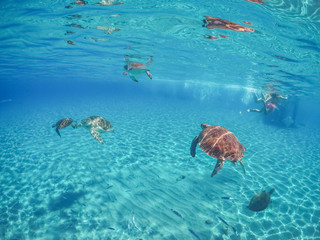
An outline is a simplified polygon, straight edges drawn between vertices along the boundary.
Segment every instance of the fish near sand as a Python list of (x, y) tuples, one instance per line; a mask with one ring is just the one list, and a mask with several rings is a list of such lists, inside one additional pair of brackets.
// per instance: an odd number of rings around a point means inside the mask
[(198, 236), (192, 229), (188, 228), (189, 232), (195, 237), (199, 240), (200, 240), (199, 234)]
[(176, 215), (181, 218), (183, 218), (181, 214), (180, 213), (173, 209), (170, 210)]
[(220, 220), (225, 224), (228, 226), (230, 225), (225, 221), (225, 220), (218, 216), (219, 220)]
[(233, 200), (238, 200), (236, 198), (228, 197), (221, 197), (221, 199), (235, 201)]
[(238, 236), (237, 230), (232, 226), (231, 226), (222, 218), (218, 216), (219, 220), (220, 220), (229, 227), (231, 227), (233, 230), (236, 236)]

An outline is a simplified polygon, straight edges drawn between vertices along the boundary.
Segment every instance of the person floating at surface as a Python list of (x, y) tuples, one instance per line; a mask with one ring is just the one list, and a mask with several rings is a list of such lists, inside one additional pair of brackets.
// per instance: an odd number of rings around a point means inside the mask
[(137, 81), (136, 76), (141, 74), (142, 73), (146, 73), (149, 78), (152, 79), (152, 75), (149, 69), (148, 68), (150, 64), (151, 64), (153, 60), (153, 56), (150, 56), (149, 61), (146, 63), (141, 63), (132, 61), (128, 58), (135, 56), (129, 56), (127, 55), (125, 56), (126, 64), (124, 67), (126, 71), (122, 73), (124, 74), (122, 75), (126, 75), (128, 74), (131, 79), (136, 82), (138, 82), (138, 79)]
[(93, 5), (97, 5), (101, 6), (114, 5), (119, 5), (124, 3), (122, 2), (116, 2), (115, 4), (114, 0), (101, 0), (97, 3)]
[(246, 0), (246, 1), (255, 3), (264, 4), (266, 4), (261, 0)]
[(85, 1), (81, 0), (77, 0), (74, 2), (70, 4), (77, 5), (85, 5), (88, 3)]
[(277, 109), (277, 106), (280, 102), (280, 100), (285, 99), (285, 100), (289, 97), (285, 97), (280, 94), (273, 92), (265, 94), (264, 94), (259, 98), (255, 93), (256, 98), (256, 102), (263, 102), (264, 106), (262, 109), (249, 109), (246, 111), (251, 112), (262, 112), (266, 114), (267, 114)]
[(246, 27), (230, 21), (218, 18), (218, 17), (205, 16), (205, 18), (203, 21), (204, 24), (202, 26), (207, 28), (210, 29), (225, 29), (234, 31), (245, 32), (254, 32), (255, 30), (251, 28)]

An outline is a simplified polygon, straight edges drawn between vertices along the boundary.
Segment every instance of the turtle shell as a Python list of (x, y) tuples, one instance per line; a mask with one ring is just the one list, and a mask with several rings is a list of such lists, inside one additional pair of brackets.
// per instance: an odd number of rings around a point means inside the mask
[(239, 141), (234, 134), (225, 128), (220, 126), (215, 125), (213, 126), (208, 126), (200, 133), (199, 138), (199, 145), (204, 152), (210, 156), (218, 159), (234, 161), (242, 159), (244, 155), (243, 151), (246, 151), (246, 149)]
[(255, 194), (252, 198), (250, 202), (249, 206), (246, 206), (251, 210), (257, 212), (261, 211), (267, 208), (270, 202), (271, 198), (270, 199), (270, 194), (265, 191), (262, 191), (262, 192)]
[(66, 119), (62, 119), (58, 121), (55, 125), (58, 129), (62, 129), (65, 128), (70, 125), (73, 121), (71, 118), (64, 118)]
[(101, 131), (108, 131), (113, 130), (113, 128), (110, 122), (107, 120), (101, 117), (97, 116), (91, 116), (87, 118), (82, 120), (82, 123), (85, 127), (90, 128), (94, 128)]

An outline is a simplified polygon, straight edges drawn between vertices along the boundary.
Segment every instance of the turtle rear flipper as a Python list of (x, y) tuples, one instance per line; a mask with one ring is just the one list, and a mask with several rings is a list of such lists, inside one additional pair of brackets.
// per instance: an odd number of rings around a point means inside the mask
[(61, 137), (58, 127), (56, 129), (57, 134)]
[(103, 144), (103, 141), (98, 131), (93, 128), (90, 129), (90, 134), (97, 140), (101, 143)]
[(246, 173), (246, 172), (242, 159), (239, 160), (239, 161), (244, 173), (245, 175)]
[(196, 136), (193, 140), (191, 144), (190, 151), (191, 156), (194, 157), (195, 157), (196, 153), (196, 147), (198, 143), (198, 136)]

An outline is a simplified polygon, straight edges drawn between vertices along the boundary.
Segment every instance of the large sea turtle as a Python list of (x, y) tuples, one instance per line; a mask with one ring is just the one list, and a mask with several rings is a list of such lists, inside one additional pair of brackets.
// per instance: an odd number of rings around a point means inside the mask
[(59, 136), (61, 137), (59, 130), (60, 129), (66, 128), (68, 126), (73, 122), (73, 119), (69, 118), (66, 118), (59, 120), (57, 123), (52, 125), (53, 128), (56, 127), (56, 131)]
[(194, 138), (191, 144), (190, 151), (191, 156), (195, 157), (196, 153), (196, 149), (197, 143), (205, 153), (217, 159), (218, 159), (214, 169), (211, 175), (212, 178), (223, 166), (225, 160), (232, 161), (236, 166), (236, 161), (239, 161), (245, 174), (245, 169), (242, 160), (242, 158), (244, 155), (243, 151), (246, 151), (246, 149), (239, 141), (234, 134), (225, 128), (217, 125), (211, 126), (205, 123), (201, 124), (202, 130), (199, 135)]
[(258, 212), (263, 210), (266, 209), (271, 201), (270, 195), (271, 196), (272, 192), (273, 193), (275, 189), (274, 188), (269, 191), (270, 192), (263, 191), (254, 195), (251, 200), (248, 206), (246, 207), (253, 211)]
[(110, 122), (107, 120), (99, 116), (91, 116), (87, 118), (82, 120), (80, 124), (74, 124), (73, 127), (76, 128), (82, 126), (90, 130), (91, 135), (97, 140), (101, 143), (103, 144), (103, 140), (102, 139), (99, 132), (112, 131), (113, 129), (113, 128)]

